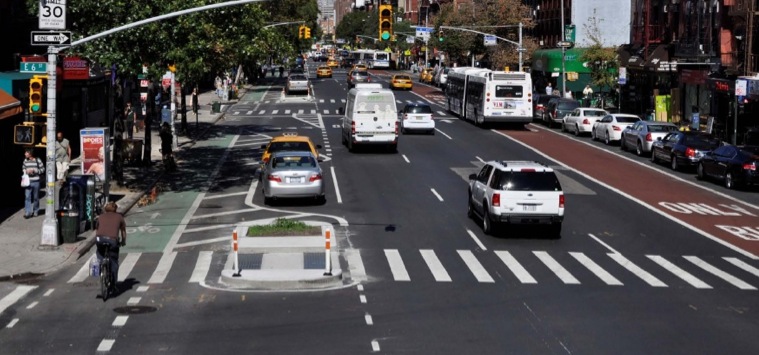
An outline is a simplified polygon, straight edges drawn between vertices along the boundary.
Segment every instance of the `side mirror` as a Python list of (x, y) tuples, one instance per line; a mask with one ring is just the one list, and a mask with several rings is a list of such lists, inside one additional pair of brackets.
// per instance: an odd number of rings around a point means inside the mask
[(316, 147), (316, 149), (322, 149), (322, 145), (317, 144)]
[(343, 107), (339, 107), (338, 110), (338, 114), (340, 115), (344, 115), (345, 113), (345, 111)]
[(477, 174), (470, 174), (469, 176), (469, 180), (473, 180), (477, 178)]

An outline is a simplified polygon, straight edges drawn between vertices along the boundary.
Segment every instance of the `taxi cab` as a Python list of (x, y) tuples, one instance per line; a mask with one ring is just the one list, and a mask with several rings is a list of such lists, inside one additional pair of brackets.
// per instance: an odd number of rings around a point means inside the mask
[(390, 89), (404, 89), (411, 90), (413, 86), (412, 78), (408, 75), (402, 74), (397, 74), (393, 75), (390, 81)]
[(367, 68), (366, 64), (355, 64), (351, 70), (352, 71), (368, 71), (368, 66)]
[(331, 78), (332, 76), (332, 69), (328, 66), (319, 66), (316, 72), (317, 78), (324, 78), (322, 77)]
[(321, 162), (317, 149), (322, 149), (322, 145), (314, 145), (308, 136), (302, 136), (292, 132), (286, 132), (280, 136), (274, 137), (268, 144), (260, 145), (263, 152), (261, 159), (262, 165), (267, 163), (270, 158), (272, 153), (284, 151), (303, 151), (310, 152)]
[(327, 62), (327, 66), (331, 68), (334, 68), (339, 67), (339, 62), (337, 60), (333, 59), (329, 59)]
[(425, 68), (420, 74), (419, 81), (421, 82), (428, 83), (432, 83), (433, 75), (433, 69), (431, 68)]

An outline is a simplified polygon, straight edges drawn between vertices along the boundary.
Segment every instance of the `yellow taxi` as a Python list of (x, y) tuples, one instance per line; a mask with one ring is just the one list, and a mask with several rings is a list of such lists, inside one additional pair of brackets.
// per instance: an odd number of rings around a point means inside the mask
[(327, 66), (331, 68), (335, 68), (339, 66), (339, 62), (337, 60), (333, 59), (329, 59), (327, 62)]
[(393, 75), (390, 81), (390, 89), (404, 89), (411, 90), (413, 86), (412, 78), (408, 75), (402, 74), (397, 74)]
[(316, 71), (317, 78), (321, 78), (325, 77), (328, 78), (332, 78), (332, 69), (328, 66), (319, 66)]
[(282, 151), (304, 151), (311, 152), (320, 162), (319, 154), (317, 150), (322, 148), (322, 146), (313, 144), (313, 143), (308, 136), (302, 136), (292, 132), (287, 132), (279, 136), (275, 137), (267, 144), (262, 145), (263, 153), (261, 158), (263, 166), (270, 158), (272, 153)]
[(435, 71), (431, 68), (426, 68), (421, 71), (419, 78), (419, 81), (425, 83), (432, 83), (433, 77), (433, 71)]
[(368, 67), (364, 64), (355, 64), (351, 70), (352, 71), (368, 71)]

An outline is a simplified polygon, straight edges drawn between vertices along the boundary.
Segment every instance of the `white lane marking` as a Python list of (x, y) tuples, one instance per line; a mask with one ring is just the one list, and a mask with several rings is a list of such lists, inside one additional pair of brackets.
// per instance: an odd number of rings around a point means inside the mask
[[(203, 227), (193, 228), (188, 228), (184, 230), (185, 233), (189, 233), (205, 231), (212, 230), (224, 229), (229, 228), (231, 234), (231, 230), (237, 225), (233, 224), (220, 224), (216, 225), (212, 225)], [(175, 243), (174, 248), (183, 247), (181, 246), (193, 245), (189, 243), (184, 243), (182, 244), (176, 244)]]
[(662, 257), (657, 255), (646, 255), (647, 257), (686, 282), (695, 287), (701, 289), (712, 289), (712, 287), (704, 282), (697, 278), (693, 275), (678, 267)]
[(127, 305), (135, 305), (140, 303), (141, 297), (130, 297), (127, 302)]
[(17, 322), (18, 324), (19, 318), (13, 318), (6, 326), (6, 328), (12, 328), (14, 327)]
[(410, 277), (406, 269), (402, 259), (397, 249), (385, 249), (384, 252), (386, 257), (395, 281), (410, 281)]
[(335, 103), (335, 100), (334, 99), (330, 99), (330, 103)]
[(405, 163), (410, 163), (410, 161), (406, 155), (404, 154), (402, 154), (402, 158), (407, 162)]
[(426, 263), (436, 281), (439, 282), (451, 282), (452, 280), (433, 250), (429, 249), (422, 249), (419, 250), (422, 257)]
[(626, 258), (622, 254), (616, 253), (609, 253), (608, 256), (614, 260), (623, 267), (637, 276), (647, 283), (651, 286), (656, 287), (668, 287), (666, 284), (651, 274), (641, 268)]
[(457, 250), (458, 254), (467, 266), (478, 281), (482, 283), (494, 283), (494, 279), (492, 278), (470, 250)]
[(484, 160), (478, 156), (475, 156), (476, 159), (483, 163), (486, 163), (485, 160)]
[(136, 292), (143, 293), (148, 291), (149, 287), (150, 286), (139, 286), (138, 288), (137, 286)]
[(22, 298), (28, 293), (37, 288), (37, 286), (19, 285), (12, 291), (7, 295), (0, 300), (0, 315), (9, 307)]
[(45, 297), (47, 297), (51, 295), (55, 290), (56, 289), (50, 289), (46, 291), (43, 295)]
[(90, 273), (89, 267), (91, 259), (95, 257), (94, 253), (90, 258), (88, 258), (73, 277), (66, 282), (68, 283), (72, 283), (83, 282), (89, 275), (89, 271)]
[(740, 268), (747, 272), (748, 272), (758, 277), (759, 277), (759, 269), (756, 268), (752, 266), (737, 258), (731, 257), (724, 257), (722, 258), (739, 268)]
[(695, 256), (682, 256), (687, 260), (706, 271), (710, 273), (743, 290), (757, 290), (757, 288), (734, 276), (726, 272), (721, 270), (714, 266), (699, 258)]
[[(520, 141), (510, 137), (506, 134), (493, 129), (492, 131), (506, 138), (531, 150), (549, 160), (553, 161), (571, 171), (634, 202), (653, 212), (666, 218), (688, 229), (741, 254), (754, 260), (759, 260), (759, 256), (754, 254), (693, 226), (684, 220), (680, 220), (631, 195), (620, 190), (570, 166), (565, 163), (542, 152)], [(677, 180), (691, 185), (753, 208), (759, 209), (759, 207), (720, 192), (699, 185), (681, 178), (675, 175), (667, 173), (655, 168), (629, 158), (591, 145), (586, 142), (578, 141), (586, 144), (599, 150), (627, 160)], [(546, 131), (559, 134), (551, 130)]]
[(325, 109), (323, 111), (324, 114), (329, 114), (329, 110)]
[(39, 302), (37, 301), (35, 301), (33, 302), (26, 307), (26, 309), (32, 309), (37, 305), (38, 305)]
[(359, 294), (360, 301), (362, 304), (366, 304), (367, 303), (367, 299), (365, 295), (361, 294), (360, 296)]
[(303, 109), (299, 109), (301, 110), (298, 110), (298, 114), (304, 114), (304, 110)]
[(430, 189), (433, 194), (437, 197), (439, 201), (443, 202), (444, 201), (441, 195), (439, 195), (439, 193), (433, 188)]
[(378, 342), (377, 340), (373, 340), (371, 341), (372, 351), (374, 352), (378, 352), (380, 351), (380, 347)]
[(570, 252), (569, 254), (573, 257), (590, 271), (598, 277), (608, 285), (617, 286), (621, 286), (624, 284), (613, 276), (599, 265), (591, 259), (581, 252)]
[(566, 284), (580, 284), (580, 281), (578, 280), (545, 251), (533, 251), (533, 254), (541, 260), (560, 280)]
[(206, 277), (210, 269), (210, 264), (211, 266), (213, 251), (200, 251), (195, 267), (191, 276), (189, 280), (190, 283), (197, 283), (203, 281)]
[(98, 352), (106, 352), (110, 351), (115, 341), (114, 339), (103, 339), (98, 346), (97, 349)]
[(149, 284), (163, 283), (164, 282), (173, 263), (176, 257), (177, 252), (173, 251), (171, 252), (163, 254), (157, 266), (152, 275), (148, 281)]
[(474, 233), (474, 232), (469, 229), (466, 229), (466, 230), (468, 234), (475, 242), (479, 247), (481, 250), (486, 251), (487, 249), (484, 245)]
[[(361, 282), (367, 281), (367, 276), (361, 256), (359, 250), (350, 248), (344, 250), (344, 255), (348, 264), (349, 269), (350, 273), (352, 279), (356, 281)], [(358, 289), (359, 291), (363, 291), (363, 285), (359, 284)]]
[(333, 183), (335, 190), (337, 201), (340, 205), (342, 202), (342, 200), (340, 192), (335, 171), (334, 166), (330, 166), (330, 170), (332, 177)]
[(239, 111), (235, 111), (231, 114), (234, 116), (238, 115), (241, 113)]
[(310, 112), (311, 114), (315, 114), (316, 112), (315, 108), (314, 110), (313, 108)]
[[(205, 199), (206, 200), (222, 198), (237, 196), (241, 195), (245, 195), (248, 193), (246, 192), (236, 192), (234, 193), (222, 194), (210, 196), (206, 196)], [(258, 165), (258, 162), (253, 162), (252, 164)]]
[(371, 315), (367, 313), (366, 315), (365, 313), (365, 320), (367, 325), (373, 325), (373, 320)]
[[(252, 212), (259, 210), (259, 208), (247, 208), (249, 209), (244, 209), (229, 211), (213, 213), (201, 215), (197, 215), (190, 218), (193, 219), (197, 219), (210, 218), (223, 216), (227, 216), (235, 214), (245, 213)], [(244, 193), (247, 194), (247, 192)]]
[(273, 110), (272, 113), (274, 115), (278, 114), (279, 110)]
[(247, 115), (251, 115), (253, 112), (254, 111), (250, 110), (246, 112)]
[(128, 253), (124, 259), (119, 263), (119, 270), (117, 279), (119, 282), (123, 282), (131, 272), (141, 255), (141, 253)]
[(436, 128), (435, 129), (435, 130), (450, 140), (452, 140), (452, 137), (447, 134), (444, 132)]
[(363, 292), (364, 290), (364, 288), (362, 284), (358, 284), (357, 286), (357, 290), (360, 292)]
[(291, 110), (285, 110), (285, 114), (288, 115), (291, 113)]
[(618, 254), (618, 252), (610, 246), (601, 240), (597, 237), (592, 234), (588, 234), (589, 236), (600, 244), (605, 247), (613, 253)]
[(446, 113), (443, 111), (437, 111), (438, 114), (442, 116), (446, 116)]
[(122, 315), (118, 315), (114, 320), (112, 324), (112, 326), (117, 327), (123, 327), (126, 323), (129, 317), (130, 316)]
[(261, 110), (257, 113), (260, 115), (264, 115), (266, 111), (265, 110)]
[(527, 283), (530, 284), (537, 284), (537, 282), (521, 264), (507, 251), (495, 251), (495, 253), (509, 269), (519, 280), (523, 284)]
[[(190, 247), (201, 245), (210, 244), (228, 241), (232, 238), (228, 237), (216, 237), (218, 238), (206, 239), (183, 243), (176, 244), (175, 247), (176, 249)], [(234, 226), (230, 226), (230, 236), (234, 228)]]

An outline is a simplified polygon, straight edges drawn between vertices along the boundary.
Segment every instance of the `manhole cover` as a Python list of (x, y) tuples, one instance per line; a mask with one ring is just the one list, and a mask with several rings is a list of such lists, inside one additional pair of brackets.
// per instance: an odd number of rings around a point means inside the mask
[(114, 309), (114, 312), (121, 314), (142, 314), (155, 312), (157, 309), (156, 307), (146, 306), (128, 306), (124, 307), (118, 307)]

